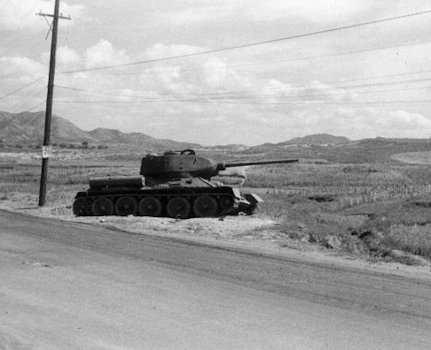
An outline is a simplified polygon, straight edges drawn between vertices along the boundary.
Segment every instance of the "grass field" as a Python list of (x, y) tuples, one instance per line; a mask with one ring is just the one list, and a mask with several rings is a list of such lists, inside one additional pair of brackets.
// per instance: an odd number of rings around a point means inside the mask
[[(399, 255), (399, 250), (431, 259), (431, 170), (429, 163), (413, 164), (392, 161), (365, 163), (329, 163), (306, 161), (295, 164), (247, 167), (244, 187), (262, 196), (264, 201), (256, 215), (271, 218), (279, 223), (278, 230), (287, 237), (310, 242), (333, 248), (342, 249), (380, 259), (392, 259)], [(89, 151), (79, 153), (79, 157), (59, 157), (51, 161), (47, 201), (55, 214), (71, 214), (71, 205), (76, 192), (86, 188), (89, 176), (137, 175), (139, 171), (139, 153), (126, 156)], [(0, 200), (11, 198), (17, 193), (28, 194), (35, 200), (39, 191), (40, 160), (33, 159), (22, 161), (3, 157), (0, 166)]]

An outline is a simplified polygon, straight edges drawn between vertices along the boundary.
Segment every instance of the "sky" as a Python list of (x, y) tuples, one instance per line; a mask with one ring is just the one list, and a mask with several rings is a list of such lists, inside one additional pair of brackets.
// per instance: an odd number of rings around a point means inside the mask
[[(60, 12), (72, 20), (61, 19), (59, 27), (53, 113), (67, 119), (83, 129), (112, 128), (127, 132), (141, 132), (157, 138), (199, 143), (203, 145), (234, 144), (256, 145), (268, 142), (276, 143), (316, 133), (326, 133), (355, 139), (381, 137), (431, 138), (431, 13), (333, 31), (326, 30), (431, 10), (431, 3), (426, 0), (94, 0), (67, 0), (60, 3)], [(45, 106), (50, 44), (48, 33), (50, 19), (35, 13), (53, 13), (54, 0), (0, 0), (0, 110), (15, 113), (26, 111), (43, 111)]]

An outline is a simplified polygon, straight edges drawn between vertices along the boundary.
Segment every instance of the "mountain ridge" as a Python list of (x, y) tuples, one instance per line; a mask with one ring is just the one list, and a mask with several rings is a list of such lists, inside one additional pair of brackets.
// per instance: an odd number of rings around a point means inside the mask
[[(135, 145), (156, 150), (177, 149), (189, 148), (228, 151), (261, 150), (278, 148), (282, 149), (293, 146), (320, 145), (332, 145), (336, 146), (358, 144), (366, 142), (368, 143), (414, 141), (427, 141), (431, 139), (384, 138), (380, 137), (351, 140), (343, 136), (336, 136), (325, 133), (314, 134), (301, 137), (297, 137), (278, 143), (265, 143), (254, 146), (247, 146), (240, 144), (219, 145), (205, 146), (195, 143), (182, 142), (169, 139), (158, 139), (143, 133), (135, 132), (126, 133), (118, 130), (100, 127), (89, 131), (84, 131), (68, 120), (54, 114), (52, 120), (51, 140), (52, 144), (80, 144), (84, 142), (95, 145), (105, 145), (116, 144)], [(0, 141), (5, 144), (27, 144), (38, 145), (42, 144), (45, 118), (44, 112), (30, 112), (12, 113), (0, 111)]]
[[(168, 139), (157, 139), (146, 134), (137, 132), (125, 133), (116, 129), (98, 128), (88, 131), (84, 131), (68, 120), (54, 114), (52, 118), (51, 139), (51, 144), (69, 144), (67, 143), (79, 144), (86, 142), (90, 144), (132, 144), (154, 149), (164, 149), (169, 148), (173, 149), (196, 148), (201, 146), (195, 143), (180, 142)], [(43, 137), (45, 117), (44, 112), (28, 112), (18, 113), (0, 112), (0, 139), (4, 143), (16, 144), (19, 143), (37, 145), (42, 143)]]

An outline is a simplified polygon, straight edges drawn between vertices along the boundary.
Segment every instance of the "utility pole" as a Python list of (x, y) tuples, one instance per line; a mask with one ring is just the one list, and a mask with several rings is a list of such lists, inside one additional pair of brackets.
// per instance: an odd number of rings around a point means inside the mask
[(70, 17), (65, 17), (59, 14), (59, 4), (60, 0), (55, 0), (54, 14), (39, 13), (37, 15), (45, 17), (54, 17), (50, 28), (50, 30), (52, 25), (52, 31), (51, 48), (50, 59), (49, 74), (47, 95), (45, 117), (44, 137), (42, 149), (42, 164), (39, 197), (39, 206), (44, 206), (46, 197), (46, 186), (48, 175), (48, 171), (49, 157), (51, 152), (50, 145), (50, 136), (51, 128), (52, 110), (54, 86), (54, 82), (56, 59), (57, 38), (58, 28), (58, 22), (59, 18), (70, 20)]

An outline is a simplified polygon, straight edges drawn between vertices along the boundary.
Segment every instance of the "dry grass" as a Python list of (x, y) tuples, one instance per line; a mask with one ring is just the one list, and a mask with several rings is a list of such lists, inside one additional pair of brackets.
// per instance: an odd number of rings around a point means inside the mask
[[(431, 236), (427, 231), (431, 222), (431, 207), (420, 207), (410, 204), (422, 198), (425, 203), (431, 203), (431, 170), (429, 166), (406, 165), (345, 165), (339, 164), (321, 165), (300, 164), (294, 167), (276, 166), (265, 168), (252, 167), (248, 173), (249, 177), (245, 185), (252, 187), (268, 187), (273, 189), (259, 192), (266, 201), (261, 205), (260, 213), (280, 221), (280, 230), (290, 237), (326, 244), (328, 235), (337, 237), (346, 250), (369, 253), (387, 257), (391, 248), (430, 258)], [(360, 233), (372, 232), (373, 239)]]
[(386, 235), (385, 241), (389, 246), (421, 256), (431, 259), (431, 224), (420, 226), (415, 224), (410, 226), (402, 225), (395, 225), (391, 226), (387, 236)]
[[(431, 220), (431, 208), (410, 206), (403, 205), (419, 198), (431, 198), (431, 169), (428, 165), (372, 164), (318, 164), (300, 163), (288, 165), (256, 166), (247, 168), (247, 177), (245, 186), (263, 197), (264, 201), (261, 205), (258, 214), (278, 221), (281, 234), (294, 238), (315, 242), (325, 245), (329, 236), (337, 237), (345, 249), (361, 253), (380, 250), (361, 239), (361, 232), (382, 232), (381, 236), (377, 235), (379, 246), (408, 252), (430, 258), (431, 244), (430, 226)], [(55, 214), (71, 214), (71, 206), (75, 193), (87, 187), (88, 177), (95, 176), (135, 175), (139, 173), (139, 167), (136, 161), (117, 163), (112, 166), (103, 166), (111, 162), (90, 158), (77, 163), (57, 162), (50, 169), (47, 201)], [(0, 174), (0, 201), (9, 198), (13, 192), (30, 194), (37, 197), (39, 186), (40, 169), (38, 164), (15, 165), (13, 169), (1, 169)], [(90, 165), (97, 161), (97, 166)]]

